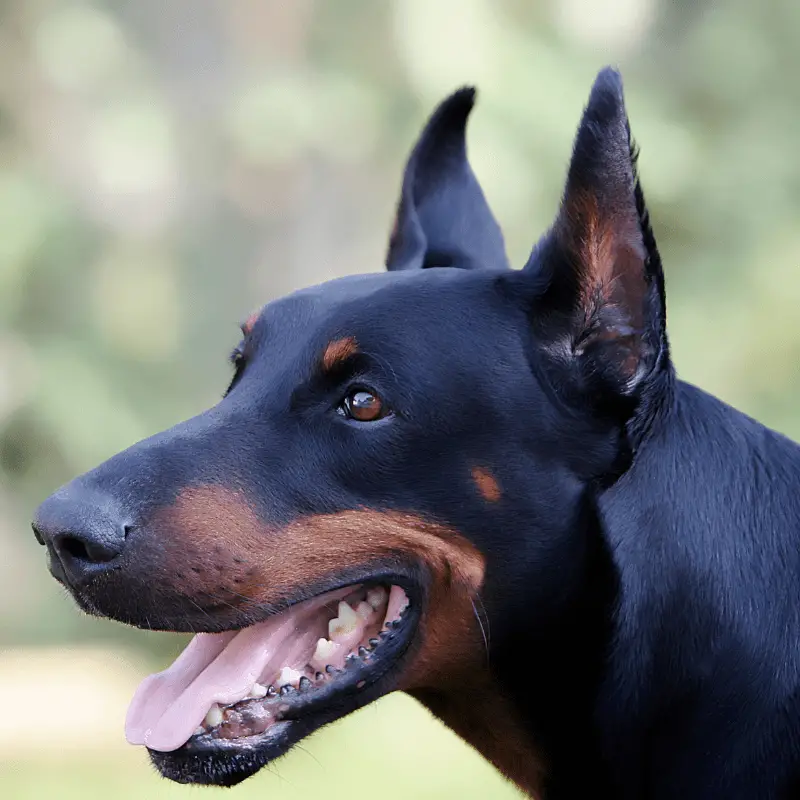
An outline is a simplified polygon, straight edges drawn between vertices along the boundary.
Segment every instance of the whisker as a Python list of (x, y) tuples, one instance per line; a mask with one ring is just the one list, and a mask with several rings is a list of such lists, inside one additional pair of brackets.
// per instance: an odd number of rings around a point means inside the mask
[[(479, 626), (481, 632), (485, 647), (487, 658), (487, 664), (490, 658), (489, 641), (487, 630), (484, 628), (484, 624), (473, 599), (471, 597), (471, 602), (474, 614)], [(487, 619), (487, 629), (488, 627), (488, 617)], [(482, 602), (481, 605), (483, 607)]]
[(316, 763), (321, 769), (325, 769), (322, 764), (317, 757), (312, 754), (308, 749), (299, 744), (295, 744), (295, 747), (303, 752), (316, 762)]
[(490, 649), (491, 643), (491, 638), (490, 621), (488, 613), (483, 602), (481, 594), (478, 592), (476, 592), (475, 597), (477, 600), (485, 622), (487, 637), (488, 646)]
[(216, 622), (211, 615), (197, 603), (189, 597), (185, 595), (185, 598), (202, 613), (213, 623)]

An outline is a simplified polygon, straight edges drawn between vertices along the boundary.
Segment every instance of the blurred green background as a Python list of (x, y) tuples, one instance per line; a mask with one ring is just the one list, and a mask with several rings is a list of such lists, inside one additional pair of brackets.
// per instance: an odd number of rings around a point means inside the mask
[[(8, 798), (201, 797), (218, 792), (171, 785), (154, 777), (143, 752), (124, 746), (121, 721), (133, 688), (146, 671), (161, 667), (183, 642), (81, 617), (49, 577), (28, 526), (33, 507), (56, 486), (135, 441), (215, 403), (228, 377), (227, 354), (238, 338), (237, 323), (258, 305), (297, 287), (347, 273), (380, 269), (404, 158), (432, 105), (461, 83), (478, 84), (479, 104), (470, 126), (470, 158), (507, 233), (510, 255), (517, 266), (554, 214), (577, 121), (596, 70), (609, 61), (623, 68), (633, 132), (642, 146), (641, 173), (667, 272), (671, 336), (679, 372), (778, 429), (800, 438), (800, 263), (800, 4), (791, 0), (547, 0), (338, 0), (107, 0), (6, 0), (0, 3), (0, 548), (0, 676), (5, 714), (0, 715), (0, 787)], [(512, 798), (516, 793), (491, 769), (405, 697), (390, 698), (313, 737), (284, 760), (234, 791), (238, 797), (343, 798), (360, 791), (379, 791), (382, 798)]]

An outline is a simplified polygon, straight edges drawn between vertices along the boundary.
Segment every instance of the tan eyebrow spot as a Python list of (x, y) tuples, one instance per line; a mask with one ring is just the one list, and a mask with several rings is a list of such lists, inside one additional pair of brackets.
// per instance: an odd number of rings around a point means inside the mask
[(329, 371), (348, 358), (354, 355), (358, 352), (358, 347), (355, 338), (351, 337), (346, 337), (329, 342), (322, 356), (322, 366), (325, 371)]
[(241, 330), (245, 336), (249, 335), (251, 332), (260, 315), (260, 311), (252, 312), (241, 326)]
[(494, 503), (500, 500), (502, 496), (502, 492), (498, 482), (494, 477), (487, 469), (479, 467), (474, 467), (471, 472), (473, 480), (481, 496), (488, 502)]

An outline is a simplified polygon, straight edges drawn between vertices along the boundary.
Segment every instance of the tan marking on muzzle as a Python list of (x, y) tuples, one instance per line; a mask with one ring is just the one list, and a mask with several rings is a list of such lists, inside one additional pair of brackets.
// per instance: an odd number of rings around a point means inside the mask
[(536, 792), (544, 770), (513, 709), (499, 695), (489, 671), (486, 635), (478, 619), (485, 573), (485, 557), (465, 536), (450, 528), (409, 514), (365, 509), (302, 517), (279, 529), (262, 522), (243, 494), (216, 485), (184, 489), (173, 505), (162, 510), (157, 519), (164, 559), (180, 568), (197, 585), (225, 583), (243, 605), (279, 603), (299, 596), (306, 587), (323, 585), (356, 566), (397, 563), (422, 566), (429, 577), (428, 592), (413, 654), (397, 677), (397, 688), (411, 693), (527, 792)]

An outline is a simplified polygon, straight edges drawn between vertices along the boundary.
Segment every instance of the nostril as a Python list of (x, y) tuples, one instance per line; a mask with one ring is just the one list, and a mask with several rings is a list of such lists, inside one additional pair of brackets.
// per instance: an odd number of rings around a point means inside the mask
[(106, 542), (98, 538), (94, 539), (79, 534), (64, 532), (54, 537), (54, 545), (62, 561), (76, 564), (81, 564), (85, 567), (92, 565), (103, 565), (115, 559), (120, 553), (120, 548), (112, 543)]
[(90, 556), (89, 549), (85, 543), (80, 539), (74, 536), (68, 535), (60, 537), (58, 544), (61, 551), (67, 554), (77, 560), (90, 562), (97, 560)]

